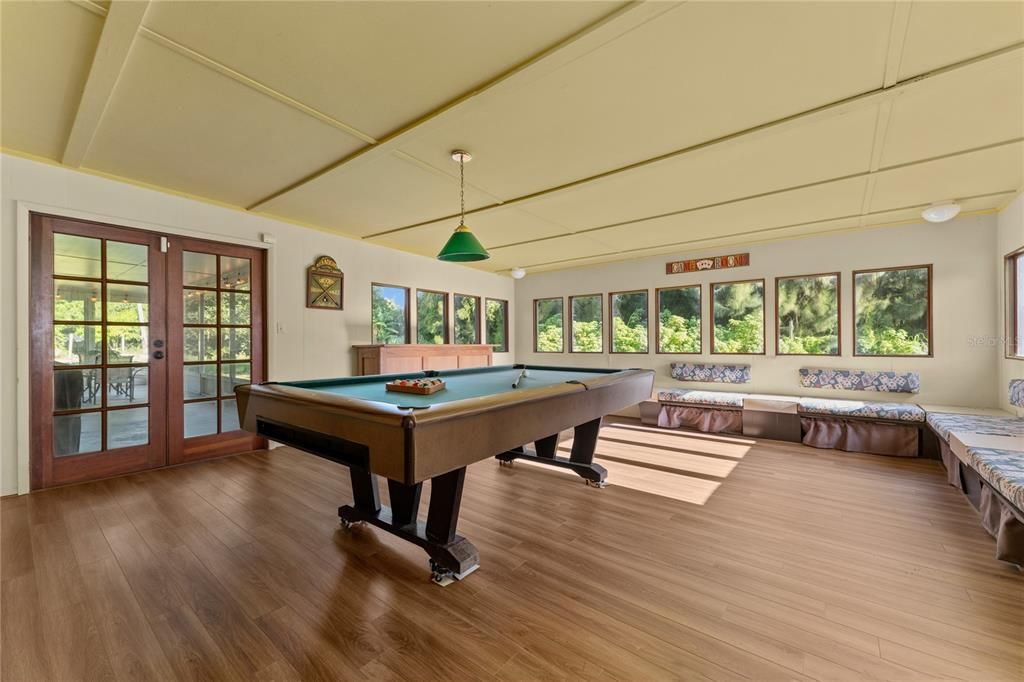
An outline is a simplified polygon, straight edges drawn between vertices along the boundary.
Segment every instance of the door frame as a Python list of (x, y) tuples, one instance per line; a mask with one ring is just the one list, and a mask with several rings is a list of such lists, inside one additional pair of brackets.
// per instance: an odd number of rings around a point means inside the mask
[[(275, 236), (267, 231), (259, 233), (261, 239), (250, 239), (148, 220), (93, 212), (22, 199), (15, 199), (16, 227), (15, 257), (16, 299), (16, 414), (14, 427), (16, 440), (17, 467), (16, 471), (17, 495), (30, 493), (31, 433), (29, 409), (17, 407), (30, 405), (31, 369), (30, 355), (31, 339), (30, 319), (31, 297), (31, 213), (41, 213), (60, 218), (89, 221), (177, 236), (206, 239), (226, 244), (236, 244), (263, 249), (266, 253), (267, 291), (265, 317), (267, 330), (266, 367), (268, 377), (274, 376), (275, 364), (269, 331), (276, 328), (276, 304), (271, 292), (270, 284), (276, 263)], [(200, 205), (202, 218), (208, 225), (238, 218), (233, 211), (212, 206)], [(160, 195), (159, 199), (167, 201), (175, 198)], [(0, 376), (0, 387), (8, 381)], [(0, 422), (0, 438), (4, 432)]]

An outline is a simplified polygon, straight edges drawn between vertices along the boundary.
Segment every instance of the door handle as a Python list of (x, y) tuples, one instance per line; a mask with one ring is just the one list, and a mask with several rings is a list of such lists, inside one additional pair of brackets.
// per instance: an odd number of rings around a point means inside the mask
[(158, 350), (153, 353), (153, 358), (158, 360), (162, 359), (166, 356), (165, 355), (163, 351)]

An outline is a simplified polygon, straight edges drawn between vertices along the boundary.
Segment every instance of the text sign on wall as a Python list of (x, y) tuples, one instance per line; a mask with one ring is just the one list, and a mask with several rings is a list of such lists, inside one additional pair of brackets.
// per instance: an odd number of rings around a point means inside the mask
[(745, 266), (749, 265), (749, 253), (730, 255), (670, 262), (666, 263), (666, 274), (678, 274), (701, 271), (722, 269)]

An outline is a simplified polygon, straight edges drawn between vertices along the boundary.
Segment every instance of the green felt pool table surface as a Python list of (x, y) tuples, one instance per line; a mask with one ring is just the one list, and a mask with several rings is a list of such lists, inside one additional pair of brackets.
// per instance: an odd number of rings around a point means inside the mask
[(571, 381), (585, 382), (589, 379), (615, 373), (620, 370), (607, 369), (550, 368), (526, 365), (527, 376), (520, 381), (518, 389), (511, 386), (520, 375), (523, 366), (506, 365), (460, 370), (440, 370), (436, 375), (446, 383), (446, 388), (433, 394), (425, 395), (386, 391), (385, 384), (397, 378), (423, 378), (424, 372), (280, 383), (285, 385), (363, 400), (385, 403), (403, 407), (427, 407), (444, 403), (515, 391), (523, 391)]

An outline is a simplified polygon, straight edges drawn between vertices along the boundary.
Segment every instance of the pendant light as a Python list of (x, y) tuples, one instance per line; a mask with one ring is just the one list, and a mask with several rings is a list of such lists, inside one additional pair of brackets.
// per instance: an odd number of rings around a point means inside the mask
[(488, 252), (465, 224), (464, 175), (464, 165), (473, 158), (469, 153), (461, 150), (454, 150), (452, 154), (452, 159), (460, 164), (460, 223), (439, 253), (437, 257), (441, 261), (465, 262), (485, 260), (489, 258)]

